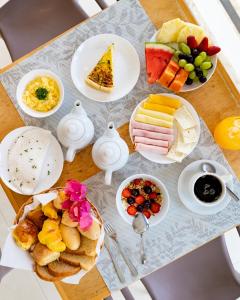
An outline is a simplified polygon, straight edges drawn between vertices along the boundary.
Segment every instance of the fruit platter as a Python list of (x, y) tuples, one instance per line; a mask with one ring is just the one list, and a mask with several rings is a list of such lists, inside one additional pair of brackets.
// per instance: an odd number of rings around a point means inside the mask
[(150, 94), (147, 98), (140, 102), (133, 112), (129, 124), (129, 131), (131, 139), (136, 151), (140, 153), (142, 156), (151, 161), (162, 164), (168, 164), (176, 162), (182, 162), (183, 159), (193, 151), (198, 142), (200, 134), (200, 124), (198, 116), (196, 112), (190, 103), (182, 97), (172, 94), (163, 94)]
[(221, 50), (218, 46), (212, 45), (210, 40), (206, 35), (204, 31), (200, 26), (182, 21), (181, 19), (177, 18), (164, 23), (161, 28), (157, 31), (149, 42), (145, 42), (145, 52), (146, 64), (147, 80), (149, 84), (157, 83), (164, 87), (169, 89), (174, 92), (186, 92), (200, 87), (210, 79), (215, 70), (217, 62), (217, 54)]
[[(103, 244), (104, 234), (101, 218), (96, 208), (86, 197), (87, 187), (76, 180), (69, 180), (63, 188), (55, 188), (38, 195), (31, 197), (22, 207), (18, 213), (15, 221), (15, 225), (8, 238), (3, 251), (4, 260), (8, 259), (8, 253), (14, 253), (14, 261), (22, 261), (22, 268), (32, 270), (42, 279), (46, 281), (56, 281), (63, 280), (70, 283), (76, 283), (71, 281), (71, 276), (76, 275), (75, 279), (78, 283), (80, 278), (86, 274), (95, 264)], [(10, 251), (5, 251), (7, 247)]]
[(157, 225), (164, 218), (167, 213), (169, 206), (169, 197), (165, 185), (158, 179), (152, 176), (144, 174), (138, 174), (131, 176), (122, 182), (117, 192), (117, 207), (120, 214), (123, 218), (126, 221), (130, 224), (132, 224), (133, 217), (138, 213), (142, 213), (149, 221), (150, 226)]

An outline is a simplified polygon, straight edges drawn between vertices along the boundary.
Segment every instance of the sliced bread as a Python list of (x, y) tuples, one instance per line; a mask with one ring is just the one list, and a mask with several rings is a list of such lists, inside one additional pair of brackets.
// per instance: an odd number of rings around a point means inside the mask
[(58, 276), (54, 276), (49, 273), (48, 268), (47, 266), (39, 266), (37, 263), (35, 266), (35, 271), (39, 277), (43, 280), (47, 281), (51, 281), (52, 282), (61, 280), (64, 277), (59, 276), (58, 278)]
[(76, 250), (71, 250), (67, 248), (66, 248), (65, 252), (68, 253), (80, 255), (85, 254), (83, 255), (92, 256), (96, 257), (96, 248), (98, 240), (91, 240), (82, 235), (81, 236), (81, 242), (80, 247)]
[(86, 270), (90, 270), (93, 266), (95, 263), (95, 257), (92, 257), (84, 255), (79, 255), (67, 253), (62, 252), (60, 256), (60, 260), (66, 263), (70, 264), (74, 266), (79, 266), (83, 269)]
[(78, 267), (70, 265), (62, 261), (55, 261), (48, 264), (48, 270), (51, 275), (56, 276), (62, 276), (60, 277), (70, 276), (75, 274), (79, 272), (81, 269), (78, 265)]

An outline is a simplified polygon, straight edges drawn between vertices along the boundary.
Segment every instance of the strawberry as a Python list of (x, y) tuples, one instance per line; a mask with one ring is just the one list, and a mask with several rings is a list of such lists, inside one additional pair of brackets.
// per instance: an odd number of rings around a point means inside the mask
[(217, 46), (210, 46), (207, 51), (207, 54), (210, 56), (214, 55), (221, 51), (221, 48)]
[(208, 48), (208, 38), (206, 37), (204, 37), (198, 47), (199, 52), (200, 51), (204, 51), (207, 52)]
[(151, 181), (146, 180), (144, 183), (145, 186), (149, 186), (154, 185)]
[(144, 203), (145, 199), (142, 195), (140, 195), (136, 197), (135, 200), (136, 203), (141, 205), (142, 204)]
[(130, 205), (127, 209), (127, 213), (130, 215), (134, 216), (137, 212), (137, 210), (135, 206), (134, 205)]
[(159, 204), (155, 202), (153, 202), (152, 204), (151, 202), (151, 207), (150, 208), (153, 213), (158, 213), (160, 210), (160, 206), (161, 208), (160, 204)]
[(153, 192), (149, 194), (149, 199), (156, 199), (157, 197), (157, 193), (155, 192)]
[(198, 44), (195, 37), (193, 36), (188, 36), (187, 39), (187, 45), (191, 48), (197, 48), (198, 46)]
[(133, 183), (136, 185), (139, 185), (141, 183), (142, 179), (140, 178), (136, 178), (138, 179), (134, 179)]
[(147, 210), (144, 210), (143, 213), (146, 217), (148, 220), (151, 216), (151, 213)]
[(126, 198), (130, 197), (131, 195), (131, 191), (127, 188), (125, 188), (122, 192), (122, 196)]

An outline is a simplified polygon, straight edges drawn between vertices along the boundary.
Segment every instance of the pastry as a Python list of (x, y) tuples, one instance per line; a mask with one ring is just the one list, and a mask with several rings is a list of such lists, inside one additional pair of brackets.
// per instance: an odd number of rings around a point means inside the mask
[(53, 204), (55, 208), (60, 209), (62, 209), (62, 203), (66, 200), (66, 196), (64, 192), (65, 191), (59, 191), (57, 195), (57, 198), (53, 200)]
[(113, 79), (113, 58), (112, 60), (113, 52), (113, 44), (108, 47), (108, 48), (96, 65), (87, 77), (86, 79), (86, 83), (92, 87), (99, 90), (107, 92), (111, 92), (114, 86)]
[(27, 219), (20, 221), (19, 223), (13, 231), (13, 237), (17, 244), (19, 246), (23, 249), (26, 250), (30, 249), (32, 245), (36, 243), (37, 241), (38, 230), (36, 225), (34, 223)]
[(93, 240), (97, 240), (99, 238), (100, 234), (100, 226), (98, 222), (94, 219), (93, 218), (93, 222), (91, 226), (88, 230), (82, 230), (78, 225), (78, 230), (79, 230), (81, 234), (89, 239)]
[(46, 217), (43, 212), (40, 205), (38, 207), (33, 210), (30, 211), (27, 215), (27, 219), (28, 219), (34, 223), (38, 228), (40, 231), (41, 229), (46, 218)]
[(73, 275), (77, 273), (81, 270), (81, 267), (79, 267), (73, 266), (63, 262), (64, 261), (55, 261), (48, 264), (48, 270), (50, 274), (54, 276), (61, 277), (69, 276)]
[(77, 228), (67, 226), (63, 224), (60, 224), (60, 229), (63, 241), (67, 247), (71, 250), (75, 250), (79, 248), (80, 244), (80, 234)]
[(68, 211), (64, 211), (64, 214), (63, 212), (61, 223), (67, 226), (72, 227), (76, 227), (78, 226), (78, 222), (76, 222), (72, 221), (69, 215)]
[(33, 258), (39, 266), (44, 266), (51, 262), (55, 261), (56, 260), (60, 257), (60, 253), (58, 252), (54, 252), (44, 245), (40, 243), (37, 243), (33, 250), (32, 255)]
[(58, 216), (56, 208), (53, 206), (53, 202), (49, 202), (48, 204), (42, 206), (42, 210), (45, 216), (46, 216), (52, 219), (58, 219)]

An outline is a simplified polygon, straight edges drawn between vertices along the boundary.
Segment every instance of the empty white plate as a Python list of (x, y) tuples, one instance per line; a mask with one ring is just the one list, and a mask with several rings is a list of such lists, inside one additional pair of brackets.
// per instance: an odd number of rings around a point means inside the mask
[[(101, 102), (106, 102), (118, 100), (127, 95), (134, 87), (138, 79), (140, 72), (140, 63), (138, 55), (135, 49), (129, 41), (117, 35), (111, 34), (101, 34), (92, 37), (83, 42), (76, 51), (73, 57), (71, 65), (71, 77), (76, 87), (82, 94), (90, 99)], [(114, 89), (109, 93), (97, 90), (86, 84), (85, 79), (97, 63), (112, 42), (114, 45), (113, 59), (114, 71)]]

